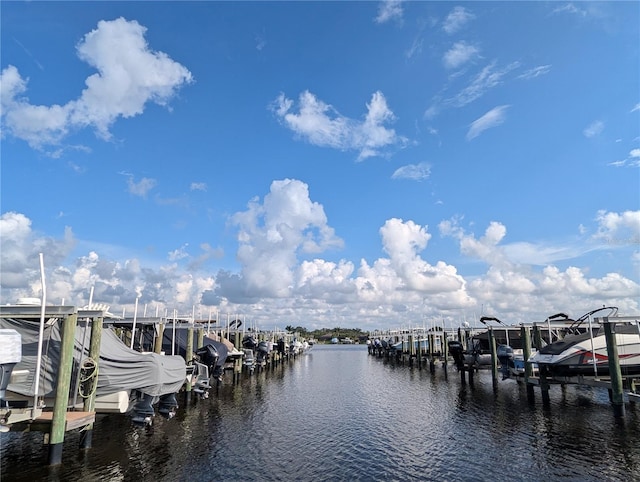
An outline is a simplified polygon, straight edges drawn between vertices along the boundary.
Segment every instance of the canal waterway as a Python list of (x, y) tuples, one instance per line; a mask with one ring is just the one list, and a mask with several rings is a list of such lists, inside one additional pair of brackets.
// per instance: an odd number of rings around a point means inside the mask
[(550, 387), (550, 405), (544, 408), (537, 388), (535, 403), (527, 403), (526, 388), (512, 380), (502, 381), (494, 392), (489, 373), (478, 373), (473, 385), (463, 385), (454, 367), (450, 365), (447, 378), (441, 365), (434, 371), (400, 366), (368, 354), (365, 345), (317, 345), (308, 353), (265, 372), (255, 373), (234, 386), (228, 380), (206, 400), (193, 398), (188, 406), (182, 403), (175, 418), (169, 421), (157, 416), (151, 429), (135, 428), (124, 415), (99, 415), (95, 428), (92, 449), (80, 453), (78, 433), (66, 434), (62, 466), (46, 467), (46, 451), (42, 445), (42, 433), (1, 433), (1, 481), (276, 481), (285, 480), (308, 481), (501, 481), (621, 481), (640, 480), (640, 405), (627, 404), (625, 419), (614, 419), (606, 390), (584, 387)]

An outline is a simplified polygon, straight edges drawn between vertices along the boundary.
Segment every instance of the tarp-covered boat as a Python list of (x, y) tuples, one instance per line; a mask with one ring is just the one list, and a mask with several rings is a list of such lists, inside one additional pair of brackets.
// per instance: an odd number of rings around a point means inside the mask
[[(102, 333), (100, 347), (100, 357), (98, 361), (96, 394), (97, 398), (135, 391), (150, 397), (158, 397), (178, 392), (186, 380), (186, 363), (182, 357), (138, 352), (125, 345), (111, 328), (104, 326)], [(39, 320), (33, 319), (1, 318), (0, 328), (17, 330), (22, 339), (22, 358), (13, 371), (27, 374), (21, 380), (8, 384), (6, 392), (7, 400), (27, 399), (35, 395), (35, 376), (38, 354)], [(43, 348), (38, 396), (52, 400), (55, 395), (61, 345), (61, 318), (49, 318), (44, 327)], [(71, 401), (78, 398), (73, 389), (83, 390), (78, 381), (89, 352), (91, 329), (88, 322), (79, 322), (77, 327), (72, 372), (72, 388)]]

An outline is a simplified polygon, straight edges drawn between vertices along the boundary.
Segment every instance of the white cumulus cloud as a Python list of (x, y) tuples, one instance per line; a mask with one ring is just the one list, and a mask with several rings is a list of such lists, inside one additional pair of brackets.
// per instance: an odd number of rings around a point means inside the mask
[(109, 127), (120, 117), (127, 118), (141, 114), (149, 101), (164, 105), (174, 96), (178, 88), (194, 80), (190, 71), (164, 53), (151, 50), (145, 39), (146, 28), (134, 21), (119, 18), (111, 21), (99, 21), (97, 28), (85, 35), (76, 48), (78, 57), (98, 71), (85, 80), (86, 87), (75, 100), (71, 100), (63, 105), (31, 105), (26, 95), (28, 79), (23, 79), (16, 68), (10, 65), (1, 72), (0, 83), (2, 94), (2, 123), (3, 131), (28, 142), (32, 147), (40, 149), (45, 146), (59, 144), (72, 130), (91, 127), (104, 139), (110, 139)]
[(395, 116), (388, 106), (384, 95), (378, 91), (373, 94), (371, 100), (367, 105), (367, 113), (363, 121), (353, 120), (341, 115), (336, 109), (320, 100), (312, 93), (305, 91), (299, 96), (297, 113), (294, 109), (294, 101), (287, 98), (282, 94), (278, 97), (272, 106), (273, 111), (283, 124), (295, 133), (315, 145), (345, 150), (354, 150), (359, 151), (358, 160), (363, 160), (369, 157), (381, 155), (386, 148), (396, 145), (406, 145), (407, 139), (396, 134), (395, 130), (385, 127), (385, 123), (395, 121)]

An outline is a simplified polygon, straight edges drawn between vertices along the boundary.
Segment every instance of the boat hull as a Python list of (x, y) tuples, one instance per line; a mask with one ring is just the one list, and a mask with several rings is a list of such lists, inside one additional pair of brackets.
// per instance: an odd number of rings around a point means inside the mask
[[(604, 334), (600, 333), (591, 337), (587, 334), (580, 335), (575, 337), (569, 337), (545, 347), (529, 358), (529, 362), (536, 363), (544, 373), (551, 375), (566, 376), (585, 375), (583, 376), (610, 375), (609, 358)], [(619, 364), (622, 375), (631, 375), (640, 374), (640, 334), (635, 326), (619, 328), (615, 335)]]

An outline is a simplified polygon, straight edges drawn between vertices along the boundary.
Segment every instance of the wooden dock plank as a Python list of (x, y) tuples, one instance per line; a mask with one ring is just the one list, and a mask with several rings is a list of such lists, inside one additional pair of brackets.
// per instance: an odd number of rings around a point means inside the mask
[[(68, 431), (83, 427), (88, 424), (95, 422), (95, 412), (71, 411), (73, 412), (66, 412), (66, 420), (65, 431)], [(47, 431), (52, 423), (53, 416), (53, 412), (44, 412), (32, 422), (30, 429), (32, 430)]]

